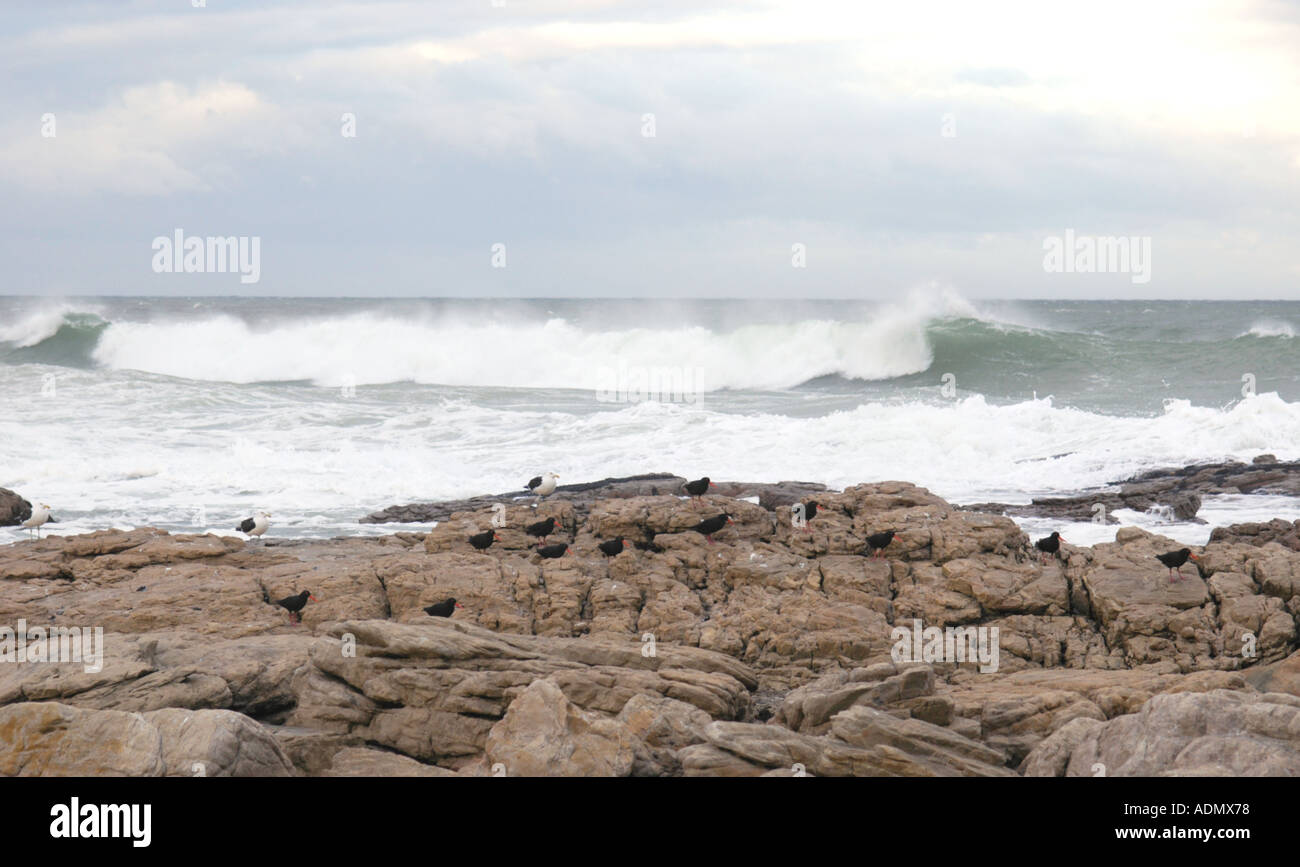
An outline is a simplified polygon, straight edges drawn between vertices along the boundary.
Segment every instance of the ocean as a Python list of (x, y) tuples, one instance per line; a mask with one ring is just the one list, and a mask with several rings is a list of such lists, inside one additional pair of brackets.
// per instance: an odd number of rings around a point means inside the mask
[[(148, 525), (175, 531), (232, 533), (237, 521), (261, 508), (272, 513), (275, 537), (388, 533), (421, 525), (360, 525), (356, 519), (389, 505), (510, 491), (544, 470), (554, 470), (564, 483), (657, 471), (741, 481), (804, 480), (836, 487), (889, 478), (913, 481), (958, 504), (1087, 492), (1146, 469), (1269, 454), (1300, 460), (1300, 302), (972, 301), (950, 292), (920, 291), (892, 300), (851, 301), (530, 299), (64, 298), (0, 297), (0, 485), (53, 506), (56, 534)], [(1116, 513), (1123, 519), (1191, 544), (1204, 543), (1213, 525), (1300, 515), (1293, 498), (1248, 496), (1206, 500), (1199, 523), (1167, 523), (1158, 515)], [(1076, 545), (1111, 540), (1115, 527), (1024, 519), (1031, 534), (1058, 528)]]

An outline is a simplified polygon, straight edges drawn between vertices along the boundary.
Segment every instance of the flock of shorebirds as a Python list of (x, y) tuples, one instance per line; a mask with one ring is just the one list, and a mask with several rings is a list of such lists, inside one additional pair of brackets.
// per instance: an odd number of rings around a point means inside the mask
[[(563, 556), (570, 550), (566, 544), (547, 544), (559, 522), (554, 516), (524, 527), (527, 534), (538, 539), (537, 553), (544, 559), (555, 559)], [(723, 512), (698, 522), (684, 531), (700, 533), (712, 545), (712, 536), (734, 521), (728, 513)], [(557, 489), (558, 474), (549, 472), (530, 480), (524, 489), (538, 496), (533, 505)], [(867, 536), (867, 548), (862, 554), (879, 557), (894, 538), (896, 532), (889, 530)], [(692, 500), (699, 501), (715, 485), (708, 476), (685, 482), (682, 487)], [(493, 529), (469, 535), (468, 542), (475, 550), (484, 551), (500, 539)], [(597, 549), (607, 557), (616, 556), (627, 548), (628, 540), (621, 536), (598, 543)], [(815, 501), (801, 503), (803, 531), (812, 532), (808, 525), (816, 516), (820, 505)], [(636, 549), (662, 553), (663, 549), (654, 542), (655, 532), (647, 531), (644, 540), (631, 542)]]
[[(570, 552), (567, 543), (547, 544), (559, 522), (554, 516), (525, 526), (525, 532), (538, 540), (537, 553), (544, 559), (556, 559)], [(1183, 580), (1181, 568), (1189, 559), (1200, 559), (1187, 547), (1155, 556), (1169, 571), (1170, 583)], [(261, 511), (242, 521), (234, 528), (251, 539), (264, 536), (271, 526), (271, 513)], [(534, 508), (544, 498), (555, 492), (559, 475), (552, 471), (530, 479), (524, 490), (535, 494)], [(306, 590), (273, 603), (289, 611), (291, 624), (301, 622), (301, 612), (308, 601), (317, 601), (311, 591)], [(702, 534), (711, 545), (712, 535), (734, 521), (724, 511), (685, 529)], [(56, 523), (47, 503), (33, 507), (31, 516), (20, 525), (40, 538), (40, 529), (47, 523)], [(893, 529), (870, 534), (862, 556), (881, 557), (896, 535)], [(1064, 539), (1058, 531), (1035, 541), (1041, 564), (1047, 556), (1057, 557)], [(686, 482), (682, 487), (693, 501), (699, 501), (715, 484), (707, 476)], [(500, 539), (494, 529), (469, 535), (468, 542), (476, 551), (485, 551)], [(455, 609), (464, 607), (454, 598), (448, 598), (424, 609), (431, 617), (450, 617)], [(621, 536), (598, 543), (597, 548), (606, 557), (618, 556), (627, 546), (627, 540)], [(811, 532), (809, 525), (818, 513), (819, 503), (814, 500), (801, 504), (803, 531)], [(632, 542), (637, 549), (661, 553), (663, 548), (654, 542), (655, 532), (647, 530), (645, 540)]]

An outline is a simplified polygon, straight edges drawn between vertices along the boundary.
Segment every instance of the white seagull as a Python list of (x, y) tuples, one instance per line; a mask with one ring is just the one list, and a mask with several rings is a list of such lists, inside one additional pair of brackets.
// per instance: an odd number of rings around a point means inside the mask
[[(558, 473), (551, 472), (547, 472), (542, 475), (532, 478), (528, 483), (525, 489), (533, 492), (538, 498), (538, 502), (542, 498), (548, 496), (556, 490), (556, 481), (559, 477)], [(534, 504), (535, 508), (537, 501)]]
[(40, 538), (40, 527), (53, 519), (50, 514), (50, 506), (47, 504), (41, 504), (32, 508), (31, 516), (20, 525), (29, 530), (29, 536), (32, 529), (36, 530), (37, 538)]
[(235, 529), (244, 533), (250, 537), (261, 537), (270, 527), (270, 513), (263, 511), (252, 517), (243, 520)]
[(540, 496), (546, 496), (554, 492), (559, 474), (552, 472), (547, 472), (542, 475), (532, 478), (527, 484), (526, 489)]

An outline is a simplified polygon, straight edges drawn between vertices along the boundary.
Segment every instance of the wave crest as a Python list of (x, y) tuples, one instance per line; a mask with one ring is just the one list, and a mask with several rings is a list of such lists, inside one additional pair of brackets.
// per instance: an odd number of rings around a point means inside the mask
[(933, 361), (924, 316), (905, 308), (862, 323), (808, 320), (782, 325), (750, 325), (719, 333), (697, 325), (657, 330), (647, 327), (594, 332), (557, 317), (544, 322), (503, 324), (453, 320), (407, 321), (369, 314), (256, 328), (234, 317), (220, 316), (196, 322), (111, 323), (93, 351), (93, 361), (105, 367), (137, 370), (191, 379), (235, 382), (306, 381), (329, 387), (408, 381), (439, 385), (593, 389), (613, 370), (635, 368), (697, 371), (704, 389), (785, 389), (827, 374), (865, 380), (882, 380), (925, 371)]

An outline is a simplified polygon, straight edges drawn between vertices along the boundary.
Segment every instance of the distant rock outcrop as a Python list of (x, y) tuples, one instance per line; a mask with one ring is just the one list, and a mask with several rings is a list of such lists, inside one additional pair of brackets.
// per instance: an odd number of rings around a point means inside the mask
[[(558, 486), (543, 502), (568, 502), (578, 515), (584, 515), (593, 504), (606, 499), (668, 495), (682, 497), (688, 496), (682, 488), (687, 479), (667, 473), (655, 473), (627, 477), (609, 478), (593, 482)], [(360, 519), (360, 523), (429, 523), (445, 520), (455, 513), (477, 511), (499, 503), (508, 505), (533, 504), (538, 498), (522, 488), (517, 492), (478, 496), (461, 500), (429, 503), (417, 503), (393, 506)], [(733, 482), (717, 482), (712, 493), (731, 498), (758, 498), (760, 505), (769, 510), (790, 505), (801, 499), (813, 496), (826, 490), (824, 485), (805, 482), (751, 483)]]
[(1111, 513), (1119, 509), (1165, 514), (1170, 520), (1194, 521), (1205, 497), (1232, 494), (1265, 494), (1300, 495), (1300, 462), (1279, 462), (1273, 455), (1260, 455), (1252, 463), (1228, 462), (1151, 470), (1092, 493), (1056, 498), (1037, 498), (1026, 504), (976, 503), (962, 508), (1023, 517), (1044, 517), (1088, 522), (1098, 517), (1097, 505), (1104, 507), (1107, 523), (1117, 524), (1121, 521)]

